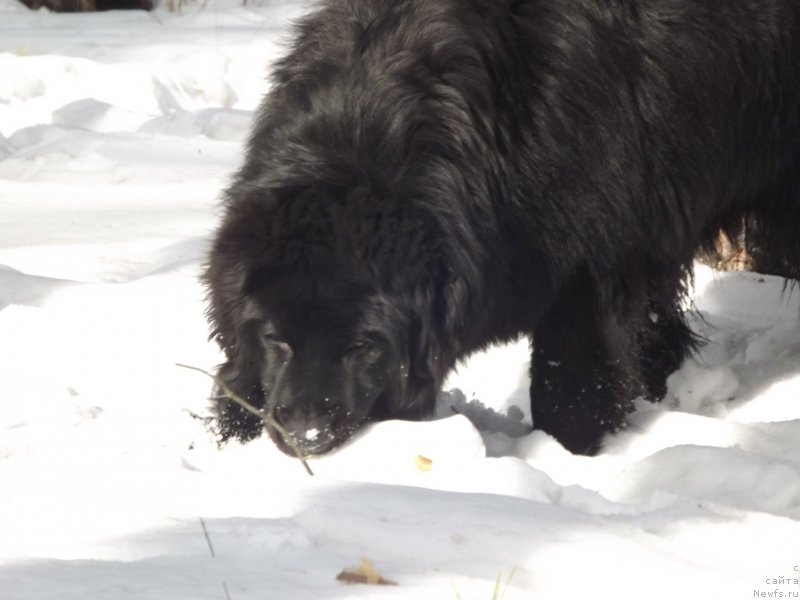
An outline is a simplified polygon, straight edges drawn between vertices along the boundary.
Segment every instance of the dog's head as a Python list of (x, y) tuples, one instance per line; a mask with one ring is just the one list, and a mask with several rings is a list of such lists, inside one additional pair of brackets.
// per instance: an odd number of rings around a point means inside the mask
[[(431, 269), (426, 252), (437, 255), (418, 238), (419, 231), (399, 231), (395, 228), (414, 228), (409, 222), (376, 225), (367, 233), (330, 214), (313, 220), (309, 228), (338, 223), (335, 234), (322, 233), (286, 221), (287, 216), (278, 208), (263, 214), (251, 207), (230, 216), (220, 231), (206, 275), (210, 298), (209, 317), (228, 360), (218, 373), (227, 388), (269, 415), (267, 429), (276, 443), (285, 453), (322, 454), (344, 443), (366, 422), (391, 418), (419, 418), (432, 410), (438, 389), (455, 356), (445, 347), (449, 296), (442, 291), (452, 289)], [(257, 436), (264, 429), (259, 420), (229, 401), (223, 387), (215, 392), (221, 437), (246, 440)], [(295, 199), (290, 208), (293, 212), (302, 201)]]
[(250, 353), (257, 356), (260, 385), (266, 399), (266, 409), (279, 428), (268, 428), (272, 437), (283, 450), (289, 452), (287, 434), (304, 454), (320, 454), (340, 445), (367, 421), (423, 409), (430, 400), (416, 397), (410, 363), (410, 334), (412, 316), (373, 288), (353, 279), (353, 274), (324, 263), (313, 274), (263, 268), (252, 273), (248, 285), (246, 312), (250, 321), (246, 326)]

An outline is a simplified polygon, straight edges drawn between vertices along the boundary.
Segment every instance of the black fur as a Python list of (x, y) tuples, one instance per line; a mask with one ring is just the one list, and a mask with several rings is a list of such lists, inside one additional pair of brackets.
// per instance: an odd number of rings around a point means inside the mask
[[(244, 165), (227, 192), (224, 219), (217, 233), (206, 274), (213, 331), (228, 358), (219, 375), (239, 394), (271, 412), (311, 455), (342, 444), (366, 420), (421, 417), (430, 411), (444, 377), (460, 358), (490, 343), (532, 335), (532, 399), (534, 426), (549, 432), (575, 453), (596, 452), (604, 433), (620, 429), (635, 397), (660, 398), (666, 378), (695, 346), (680, 307), (695, 250), (714, 241), (718, 231), (745, 218), (756, 224), (762, 245), (800, 276), (800, 4), (789, 0), (331, 0), (300, 24), (290, 53), (274, 68), (272, 89), (260, 109)], [(222, 437), (249, 440), (262, 432), (259, 421), (222, 398), (217, 404)]]

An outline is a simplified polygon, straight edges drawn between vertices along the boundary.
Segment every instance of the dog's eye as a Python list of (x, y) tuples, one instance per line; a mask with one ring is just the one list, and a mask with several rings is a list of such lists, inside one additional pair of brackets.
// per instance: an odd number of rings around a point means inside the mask
[(346, 350), (346, 354), (353, 355), (363, 353), (368, 351), (374, 347), (370, 342), (364, 341), (359, 340), (352, 343)]
[(378, 361), (383, 354), (383, 350), (378, 346), (366, 340), (359, 340), (350, 344), (345, 352), (346, 357), (351, 358), (357, 358), (369, 362), (373, 362)]

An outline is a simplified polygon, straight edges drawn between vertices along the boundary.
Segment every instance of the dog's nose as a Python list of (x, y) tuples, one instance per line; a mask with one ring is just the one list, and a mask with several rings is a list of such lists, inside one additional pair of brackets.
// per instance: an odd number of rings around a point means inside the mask
[(289, 433), (295, 437), (299, 443), (313, 442), (319, 438), (335, 419), (339, 411), (335, 402), (328, 397), (315, 403), (307, 403), (303, 404), (293, 403), (279, 404), (274, 407), (272, 414), (273, 419)]
[(312, 414), (292, 405), (279, 405), (274, 408), (272, 414), (274, 421), (281, 427), (275, 427), (276, 431), (286, 444), (305, 455), (314, 455), (323, 453), (336, 445), (336, 437), (333, 431), (329, 414), (321, 415), (317, 413)]

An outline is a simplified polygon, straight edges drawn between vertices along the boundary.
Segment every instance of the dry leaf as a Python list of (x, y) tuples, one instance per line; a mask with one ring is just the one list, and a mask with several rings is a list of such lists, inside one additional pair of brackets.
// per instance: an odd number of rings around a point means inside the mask
[(418, 454), (414, 460), (415, 466), (421, 471), (425, 472), (429, 472), (432, 468), (432, 460), (428, 458)]
[(337, 575), (336, 580), (347, 583), (357, 583), (375, 585), (397, 585), (395, 582), (385, 579), (379, 575), (371, 561), (361, 558), (361, 563), (356, 569), (346, 569)]

